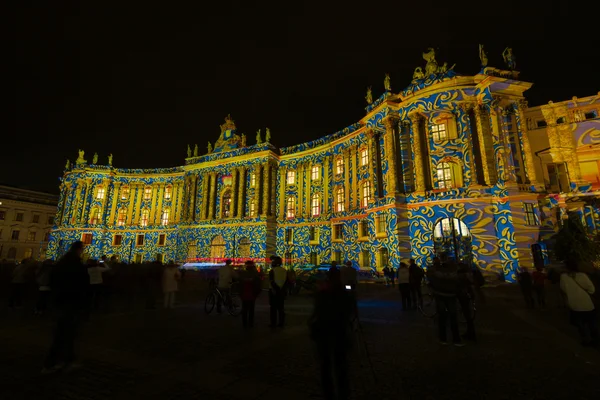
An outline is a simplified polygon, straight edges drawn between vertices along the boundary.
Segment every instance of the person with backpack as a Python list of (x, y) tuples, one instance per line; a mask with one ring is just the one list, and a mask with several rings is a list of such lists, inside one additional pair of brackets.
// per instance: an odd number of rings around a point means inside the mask
[(565, 293), (566, 297), (567, 305), (570, 310), (570, 315), (571, 323), (577, 327), (582, 341), (582, 345), (587, 346), (597, 346), (600, 342), (600, 338), (598, 330), (596, 310), (591, 295), (595, 293), (595, 288), (592, 282), (586, 274), (578, 271), (578, 267), (575, 261), (570, 260), (566, 262), (568, 272), (561, 275), (560, 282), (561, 290)]

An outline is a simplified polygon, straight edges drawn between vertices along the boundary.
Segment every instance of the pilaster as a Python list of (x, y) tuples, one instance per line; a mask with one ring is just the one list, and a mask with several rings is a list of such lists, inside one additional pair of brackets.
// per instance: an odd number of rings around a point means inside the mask
[(423, 166), (424, 162), (422, 152), (422, 146), (419, 131), (419, 124), (421, 117), (418, 113), (412, 113), (408, 115), (411, 122), (410, 134), (413, 158), (413, 173), (415, 185), (415, 191), (422, 192), (425, 190), (425, 179)]

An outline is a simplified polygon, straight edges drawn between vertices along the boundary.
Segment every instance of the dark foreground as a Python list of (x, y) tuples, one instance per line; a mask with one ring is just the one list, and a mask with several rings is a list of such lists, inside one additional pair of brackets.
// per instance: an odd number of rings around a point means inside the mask
[[(49, 344), (52, 322), (50, 317), (32, 317), (26, 309), (0, 312), (0, 399), (260, 399), (283, 399), (288, 400), (320, 398), (317, 364), (305, 323), (311, 311), (311, 298), (306, 296), (293, 297), (287, 301), (288, 323), (285, 328), (272, 331), (268, 328), (267, 296), (261, 296), (257, 310), (257, 327), (252, 331), (242, 331), (240, 318), (227, 315), (204, 315), (200, 296), (187, 296), (175, 310), (141, 310), (94, 315), (82, 330), (78, 352), (84, 368), (76, 371), (43, 376), (39, 374), (44, 355)], [(600, 399), (600, 352), (580, 347), (575, 331), (568, 324), (564, 311), (551, 302), (547, 310), (525, 310), (514, 286), (487, 289), (488, 303), (480, 308), (476, 323), (480, 337), (479, 343), (460, 348), (439, 345), (435, 337), (433, 321), (424, 318), (417, 312), (401, 313), (397, 291), (376, 285), (365, 285), (360, 304), (363, 331), (374, 369), (372, 373), (364, 351), (352, 353), (350, 364), (354, 399)]]

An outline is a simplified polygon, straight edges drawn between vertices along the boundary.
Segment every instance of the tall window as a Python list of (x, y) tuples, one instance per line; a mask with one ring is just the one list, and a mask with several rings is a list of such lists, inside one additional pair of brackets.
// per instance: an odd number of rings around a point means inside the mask
[(130, 192), (130, 187), (128, 186), (123, 186), (121, 190), (121, 200), (126, 200), (129, 198)]
[(380, 214), (378, 215), (377, 216), (377, 233), (385, 233), (386, 231), (387, 220), (385, 214)]
[(311, 206), (312, 216), (319, 216), (320, 214), (321, 209), (320, 198), (319, 194), (313, 194), (311, 202)]
[(144, 234), (138, 234), (136, 237), (136, 246), (143, 246), (144, 244)]
[(144, 226), (148, 226), (149, 216), (150, 211), (148, 209), (144, 209), (141, 214), (140, 225), (146, 227)]
[(231, 193), (228, 189), (223, 195), (222, 200), (222, 218), (226, 218), (230, 217), (231, 211)]
[(84, 245), (91, 245), (92, 243), (92, 234), (90, 233), (84, 233), (83, 232), (81, 241), (82, 241)]
[(96, 199), (104, 199), (105, 195), (105, 187), (102, 185), (101, 185), (97, 187), (96, 195)]
[(364, 268), (369, 268), (370, 266), (370, 254), (368, 250), (362, 250), (360, 254), (360, 256), (361, 266)]
[(31, 257), (33, 253), (33, 249), (29, 248), (28, 247), (25, 251), (24, 255), (24, 259), (27, 259)]
[(123, 236), (120, 234), (115, 234), (113, 237), (113, 246), (120, 246), (122, 243)]
[(15, 221), (20, 222), (22, 222), (24, 217), (24, 213), (22, 212), (17, 212), (15, 217)]
[(101, 211), (99, 208), (95, 207), (93, 209), (92, 207), (91, 214), (90, 223), (94, 225), (97, 224), (99, 224), (101, 219)]
[(344, 212), (345, 210), (345, 194), (344, 189), (343, 187), (339, 187), (336, 192), (336, 212)]
[(333, 239), (336, 240), (342, 240), (343, 238), (343, 224), (336, 224), (334, 225), (333, 226)]
[(256, 215), (256, 203), (254, 199), (251, 199), (249, 205), (249, 213), (250, 217), (255, 217)]
[(120, 209), (119, 209), (118, 213), (117, 224), (119, 226), (124, 226), (126, 221), (127, 214), (127, 210), (124, 208)]
[(295, 184), (296, 172), (293, 170), (288, 170), (287, 173), (287, 184), (289, 185), (293, 185)]
[(368, 207), (368, 205), (371, 199), (371, 184), (368, 180), (363, 183), (362, 190), (362, 201), (361, 203), (364, 208)]
[(161, 225), (165, 226), (168, 225), (169, 221), (169, 217), (170, 211), (169, 209), (165, 209), (162, 211), (161, 220)]
[(526, 224), (531, 226), (538, 225), (538, 221), (537, 216), (535, 212), (534, 204), (532, 203), (523, 203), (524, 205), (525, 217)]
[(291, 196), (290, 195), (287, 199), (287, 210), (286, 214), (287, 218), (293, 218), (295, 217), (296, 209), (296, 204), (295, 197)]
[(387, 248), (380, 248), (379, 251), (379, 257), (380, 267), (384, 268), (384, 267), (388, 266), (389, 262), (389, 253)]
[(13, 230), (11, 234), (11, 240), (19, 240), (20, 232), (19, 230)]
[(35, 241), (36, 239), (37, 233), (35, 232), (28, 232), (28, 236), (27, 240), (30, 241)]
[(367, 219), (362, 219), (359, 224), (359, 237), (363, 238), (369, 236), (368, 226), (368, 222)]
[(369, 152), (368, 147), (365, 147), (360, 150), (360, 165), (362, 166), (366, 166), (369, 162)]
[(318, 241), (318, 228), (312, 226), (310, 227), (309, 228), (309, 240), (310, 242), (314, 242)]
[(164, 198), (165, 199), (171, 199), (172, 195), (172, 185), (171, 187), (170, 185), (165, 187)]
[(313, 165), (311, 169), (311, 180), (316, 180), (320, 179), (320, 167), (317, 165)]
[(34, 214), (32, 217), (32, 223), (39, 223), (40, 215), (38, 214)]
[(158, 240), (158, 246), (164, 246), (166, 242), (166, 234), (160, 234)]
[(339, 175), (343, 174), (344, 172), (344, 161), (342, 157), (338, 157), (335, 162), (336, 174)]
[(437, 168), (438, 188), (443, 189), (449, 189), (453, 188), (458, 187), (456, 173), (457, 166), (453, 163), (449, 162), (439, 162)]
[(150, 200), (152, 196), (152, 187), (150, 186), (146, 186), (144, 189), (143, 199), (146, 200)]
[(256, 173), (251, 173), (250, 176), (250, 185), (251, 187), (255, 187), (256, 185)]
[(443, 123), (441, 124), (435, 124), (431, 125), (431, 134), (433, 138), (433, 140), (437, 142), (440, 141), (448, 140), (447, 124)]

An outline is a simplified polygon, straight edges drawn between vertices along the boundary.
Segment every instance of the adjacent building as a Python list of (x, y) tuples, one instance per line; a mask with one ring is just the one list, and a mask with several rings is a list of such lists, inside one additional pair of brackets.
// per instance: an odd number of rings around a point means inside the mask
[(272, 147), (268, 128), (263, 142), (260, 130), (253, 145), (247, 144), (246, 136), (238, 133), (230, 115), (220, 127), (220, 137), (204, 156), (189, 148), (184, 165), (175, 168), (143, 170), (113, 168), (111, 155), (106, 164), (86, 161), (82, 150), (77, 161), (64, 171), (56, 223), (48, 250), (48, 257), (60, 257), (74, 240), (84, 240), (92, 257), (115, 254), (124, 261), (247, 258), (262, 260), (275, 252), (293, 264), (317, 264), (333, 260), (351, 260), (358, 267), (379, 269), (412, 258), (426, 266), (436, 254), (476, 263), (482, 270), (513, 280), (518, 267), (545, 262), (546, 239), (558, 228), (561, 218), (569, 212), (579, 213), (594, 233), (598, 222), (598, 145), (600, 138), (598, 111), (600, 107), (599, 96), (529, 109), (524, 93), (533, 85), (518, 79), (519, 72), (483, 66), (476, 75), (461, 75), (437, 62), (432, 49), (423, 55), (427, 65), (416, 69), (411, 83), (403, 90), (394, 93), (386, 76), (383, 94), (375, 99), (369, 89), (364, 116), (347, 128), (313, 141), (284, 148)]
[(57, 210), (58, 196), (45, 193), (4, 186), (0, 186), (0, 260), (19, 261), (30, 258), (37, 259), (44, 259), (46, 252), (55, 215)]

